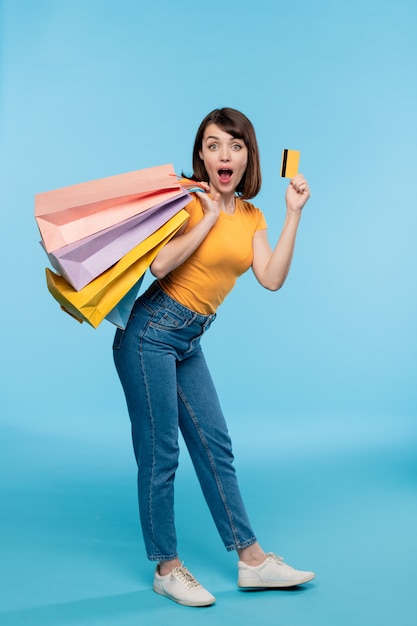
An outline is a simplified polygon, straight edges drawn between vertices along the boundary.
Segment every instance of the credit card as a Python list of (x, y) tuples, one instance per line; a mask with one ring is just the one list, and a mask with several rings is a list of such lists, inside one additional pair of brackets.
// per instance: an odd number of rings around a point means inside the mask
[(284, 149), (282, 153), (281, 170), (280, 177), (291, 178), (295, 176), (298, 172), (298, 168), (300, 156), (300, 151), (294, 150)]

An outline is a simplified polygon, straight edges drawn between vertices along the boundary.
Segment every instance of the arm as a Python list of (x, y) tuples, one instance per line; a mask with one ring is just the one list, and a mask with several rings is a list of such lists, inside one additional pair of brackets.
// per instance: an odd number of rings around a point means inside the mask
[(184, 233), (185, 226), (162, 248), (155, 258), (150, 267), (152, 274), (157, 278), (162, 278), (186, 261), (200, 245), (216, 222), (220, 212), (220, 208), (218, 202), (211, 199), (207, 193), (202, 193), (198, 192), (197, 194), (201, 199), (203, 211), (203, 218), (192, 228)]
[(302, 175), (298, 175), (291, 180), (286, 192), (286, 199), (287, 213), (282, 231), (276, 247), (273, 251), (268, 242), (266, 230), (260, 230), (255, 233), (253, 241), (254, 256), (252, 266), (255, 275), (260, 284), (266, 288), (275, 291), (281, 288), (285, 281), (289, 272), (293, 256), (297, 232), (303, 208), (310, 196), (310, 192), (307, 182)]

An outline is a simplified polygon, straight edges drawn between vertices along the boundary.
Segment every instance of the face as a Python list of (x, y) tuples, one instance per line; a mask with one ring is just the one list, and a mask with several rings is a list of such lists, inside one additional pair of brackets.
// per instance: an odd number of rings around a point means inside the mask
[(209, 177), (210, 186), (221, 194), (233, 194), (241, 180), (246, 170), (248, 157), (248, 151), (245, 142), (241, 139), (234, 138), (232, 135), (224, 131), (215, 124), (209, 124), (206, 128), (204, 132), (201, 149), (199, 153), (200, 158), (204, 161), (204, 165)]

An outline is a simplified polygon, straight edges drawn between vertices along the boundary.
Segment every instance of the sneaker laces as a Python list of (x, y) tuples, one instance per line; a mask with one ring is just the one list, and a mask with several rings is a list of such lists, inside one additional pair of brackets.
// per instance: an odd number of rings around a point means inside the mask
[(174, 568), (171, 573), (172, 578), (176, 576), (184, 585), (187, 589), (191, 589), (200, 586), (200, 584), (194, 577), (187, 569), (187, 568), (182, 565)]
[(275, 561), (278, 565), (283, 565), (284, 563), (284, 558), (281, 556), (275, 554), (275, 553), (270, 552), (268, 553), (267, 554), (267, 558), (268, 558)]

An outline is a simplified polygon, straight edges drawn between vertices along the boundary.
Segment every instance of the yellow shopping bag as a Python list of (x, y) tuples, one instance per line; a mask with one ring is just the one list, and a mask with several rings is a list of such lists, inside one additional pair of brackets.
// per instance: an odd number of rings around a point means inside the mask
[(123, 257), (118, 262), (79, 291), (75, 290), (65, 279), (46, 268), (46, 276), (48, 289), (64, 310), (81, 322), (85, 321), (96, 328), (110, 312), (132, 288), (149, 267), (159, 251), (179, 230), (190, 216), (183, 208), (156, 231)]

